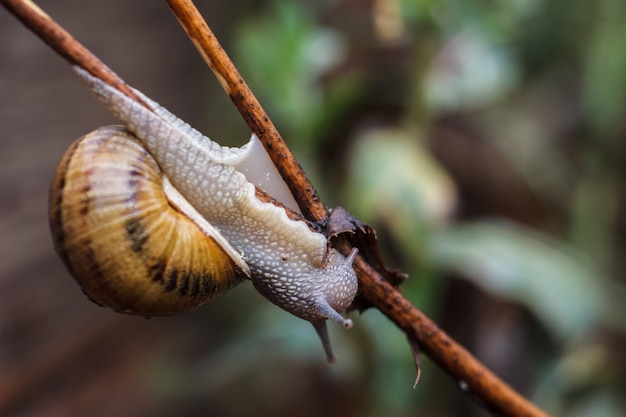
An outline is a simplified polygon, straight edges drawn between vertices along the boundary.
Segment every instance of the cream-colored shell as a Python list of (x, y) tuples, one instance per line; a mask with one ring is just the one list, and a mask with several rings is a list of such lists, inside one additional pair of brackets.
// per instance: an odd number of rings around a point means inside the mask
[(58, 167), (51, 186), (50, 199), (50, 226), (56, 250), (83, 290), (91, 300), (119, 312), (149, 316), (175, 314), (197, 307), (217, 297), (244, 280), (250, 272), (248, 267), (218, 231), (198, 214), (167, 181), (158, 165), (137, 139), (121, 126), (109, 126), (95, 130), (76, 141), (65, 153)]

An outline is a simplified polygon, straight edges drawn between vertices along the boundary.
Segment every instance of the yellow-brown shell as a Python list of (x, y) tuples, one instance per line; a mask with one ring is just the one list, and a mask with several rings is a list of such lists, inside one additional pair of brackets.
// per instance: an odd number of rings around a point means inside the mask
[(233, 260), (232, 251), (225, 250), (216, 238), (207, 235), (207, 231), (189, 217), (163, 190), (164, 177), (158, 165), (151, 156), (131, 134), (121, 127), (103, 127), (77, 140), (65, 153), (58, 167), (51, 187), (49, 220), (55, 248), (73, 276), (91, 300), (119, 312), (144, 315), (165, 315), (179, 313), (204, 304), (225, 292), (246, 278), (241, 262)]

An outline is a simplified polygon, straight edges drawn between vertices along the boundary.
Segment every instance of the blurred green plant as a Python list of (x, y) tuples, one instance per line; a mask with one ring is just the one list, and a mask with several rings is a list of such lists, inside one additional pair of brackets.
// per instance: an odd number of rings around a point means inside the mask
[[(616, 387), (625, 385), (624, 362), (612, 367), (613, 357), (599, 333), (608, 332), (623, 340), (626, 333), (625, 265), (619, 253), (626, 237), (617, 233), (621, 222), (625, 222), (623, 176), (626, 93), (626, 3), (620, 0), (576, 1), (508, 0), (501, 2), (439, 0), (381, 0), (396, 4), (399, 14), (398, 29), (403, 31), (394, 45), (376, 38), (375, 24), (364, 27), (354, 22), (364, 16), (358, 5), (340, 7), (334, 2), (309, 3), (286, 1), (272, 1), (264, 14), (241, 24), (237, 39), (238, 64), (298, 155), (323, 154), (329, 133), (337, 124), (352, 123), (342, 145), (347, 150), (343, 203), (360, 218), (373, 224), (393, 244), (382, 249), (388, 257), (403, 266), (412, 278), (405, 286), (406, 294), (435, 318), (443, 312), (450, 271), (494, 297), (530, 311), (556, 344), (556, 350), (546, 341), (536, 342), (548, 358), (543, 358), (541, 372), (526, 382), (537, 399), (560, 415), (579, 416), (582, 409), (595, 415), (619, 416), (624, 405)], [(427, 139), (438, 126), (450, 119), (463, 125), (469, 119), (478, 139), (509, 165), (546, 210), (544, 223), (557, 225), (549, 232), (499, 215), (458, 220), (455, 209), (467, 204), (454, 176), (432, 153)], [(370, 358), (373, 392), (372, 409), (391, 415), (405, 415), (411, 407), (425, 408), (429, 398), (406, 391), (410, 366), (402, 333), (385, 326), (382, 316), (367, 312), (361, 321), (375, 337), (360, 339), (350, 356), (374, 347), (376, 354)], [(367, 93), (369, 78), (360, 76), (379, 54), (400, 50), (409, 69), (404, 91), (397, 90), (388, 65), (376, 66), (377, 79), (387, 80), (385, 97), (409, 97), (392, 103), (399, 117), (370, 122), (371, 112), (356, 121), (343, 118), (351, 109), (374, 108), (389, 111), (389, 102)], [(315, 173), (322, 167), (309, 160)], [(320, 189), (333, 189), (327, 184), (316, 183)], [(467, 154), (466, 165), (477, 163)], [(367, 33), (351, 33), (356, 26)]]
[(264, 17), (248, 21), (242, 25), (236, 40), (240, 68), (263, 103), (267, 104), (267, 110), (289, 135), (290, 143), (294, 145), (296, 151), (313, 147), (320, 136), (320, 129), (327, 125), (332, 124), (343, 107), (349, 103), (355, 93), (351, 77), (344, 77), (328, 86), (322, 86), (321, 76), (345, 59), (346, 47), (343, 37), (335, 30), (317, 25), (314, 19), (314, 6), (299, 2), (274, 2), (272, 6), (272, 14)]

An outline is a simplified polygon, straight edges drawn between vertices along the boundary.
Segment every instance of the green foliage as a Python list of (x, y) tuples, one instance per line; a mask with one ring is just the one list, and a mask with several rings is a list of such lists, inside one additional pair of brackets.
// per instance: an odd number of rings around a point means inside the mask
[(617, 312), (610, 309), (607, 280), (590, 266), (583, 256), (560, 242), (548, 239), (520, 226), (485, 221), (459, 225), (432, 237), (429, 247), (433, 261), (441, 268), (454, 270), (497, 296), (508, 298), (527, 306), (559, 338), (583, 336), (594, 326), (612, 324), (611, 314)]
[(320, 127), (332, 122), (336, 115), (353, 94), (349, 77), (338, 80), (326, 90), (319, 79), (327, 71), (345, 59), (345, 46), (338, 32), (329, 28), (316, 26), (310, 11), (304, 3), (294, 2), (276, 2), (271, 15), (251, 21), (244, 25), (238, 35), (237, 44), (238, 58), (242, 71), (269, 111), (290, 135), (297, 151), (298, 146), (310, 147)]
[(454, 206), (456, 197), (454, 183), (428, 151), (415, 140), (414, 136), (398, 129), (373, 130), (360, 137), (355, 147), (351, 150), (349, 163), (352, 169), (349, 186), (348, 204), (355, 209), (357, 216), (367, 216), (374, 213), (383, 218), (397, 236), (407, 238), (406, 244), (425, 240), (424, 232), (449, 218)]
[[(400, 37), (391, 40), (378, 37), (371, 9), (342, 7), (343, 3), (275, 1), (261, 15), (242, 23), (237, 36), (238, 65), (298, 156), (318, 174), (316, 186), (323, 190), (346, 190), (337, 199), (359, 217), (378, 228), (384, 255), (412, 275), (404, 287), (405, 293), (438, 321), (455, 306), (446, 305), (448, 287), (455, 285), (450, 276), (465, 280), (491, 297), (530, 313), (551, 339), (532, 339), (532, 332), (523, 337), (538, 351), (510, 361), (530, 360), (537, 371), (524, 381), (540, 404), (561, 415), (619, 415), (621, 403), (615, 387), (625, 382), (623, 359), (612, 369), (614, 359), (601, 335), (605, 331), (622, 339), (626, 330), (624, 276), (626, 265), (620, 254), (626, 239), (618, 230), (625, 224), (623, 177), (626, 92), (626, 9), (623, 1), (603, 0), (596, 3), (534, 0), (480, 1), (389, 0), (390, 20)], [(353, 331), (354, 342), (340, 359), (353, 358), (348, 367), (357, 375), (366, 375), (374, 396), (367, 401), (373, 411), (390, 415), (406, 415), (413, 409), (455, 414), (455, 408), (432, 400), (450, 395), (430, 386), (410, 392), (412, 366), (403, 336), (380, 316), (369, 312), (356, 323), (370, 332)], [(311, 155), (324, 155), (331, 149), (344, 149), (346, 157), (329, 168), (327, 161), (310, 159)], [(471, 147), (458, 147), (458, 137), (489, 150), (492, 160), (477, 159)], [(464, 155), (461, 163), (439, 158), (442, 150)], [(494, 203), (494, 193), (514, 208), (515, 215)], [(509, 173), (503, 176), (500, 165), (505, 165)], [(337, 175), (347, 173), (341, 185)]]

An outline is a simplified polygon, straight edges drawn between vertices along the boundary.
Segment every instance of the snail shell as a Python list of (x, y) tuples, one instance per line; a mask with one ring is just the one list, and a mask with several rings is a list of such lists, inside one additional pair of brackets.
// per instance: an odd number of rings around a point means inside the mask
[[(221, 147), (136, 90), (144, 105), (138, 103), (79, 68), (74, 68), (79, 77), (95, 95), (125, 126), (102, 128), (84, 137), (71, 146), (61, 161), (50, 194), (50, 222), (56, 249), (77, 281), (92, 300), (120, 312), (148, 315), (171, 314), (201, 305), (229, 289), (247, 276), (260, 293), (284, 310), (311, 322), (320, 336), (329, 361), (334, 360), (326, 328), (327, 318), (349, 328), (353, 322), (338, 314), (350, 305), (357, 291), (357, 279), (352, 267), (355, 249), (347, 258), (328, 246), (326, 236), (310, 230), (304, 222), (290, 219), (283, 208), (260, 200), (255, 196), (255, 184), (276, 198), (279, 194), (265, 177), (276, 177), (265, 168), (247, 168), (247, 160), (259, 158), (251, 152), (260, 147), (255, 136), (242, 148)], [(261, 180), (247, 178), (260, 169)], [(296, 203), (279, 198), (291, 207)]]
[(157, 163), (133, 136), (123, 128), (110, 126), (101, 128), (79, 139), (65, 153), (59, 165), (51, 187), (50, 200), (50, 225), (56, 249), (66, 265), (90, 299), (119, 312), (146, 315), (164, 315), (178, 313), (206, 303), (245, 279), (250, 269), (240, 261), (232, 247), (218, 240), (222, 237), (189, 206), (184, 204), (173, 188), (169, 185)]

